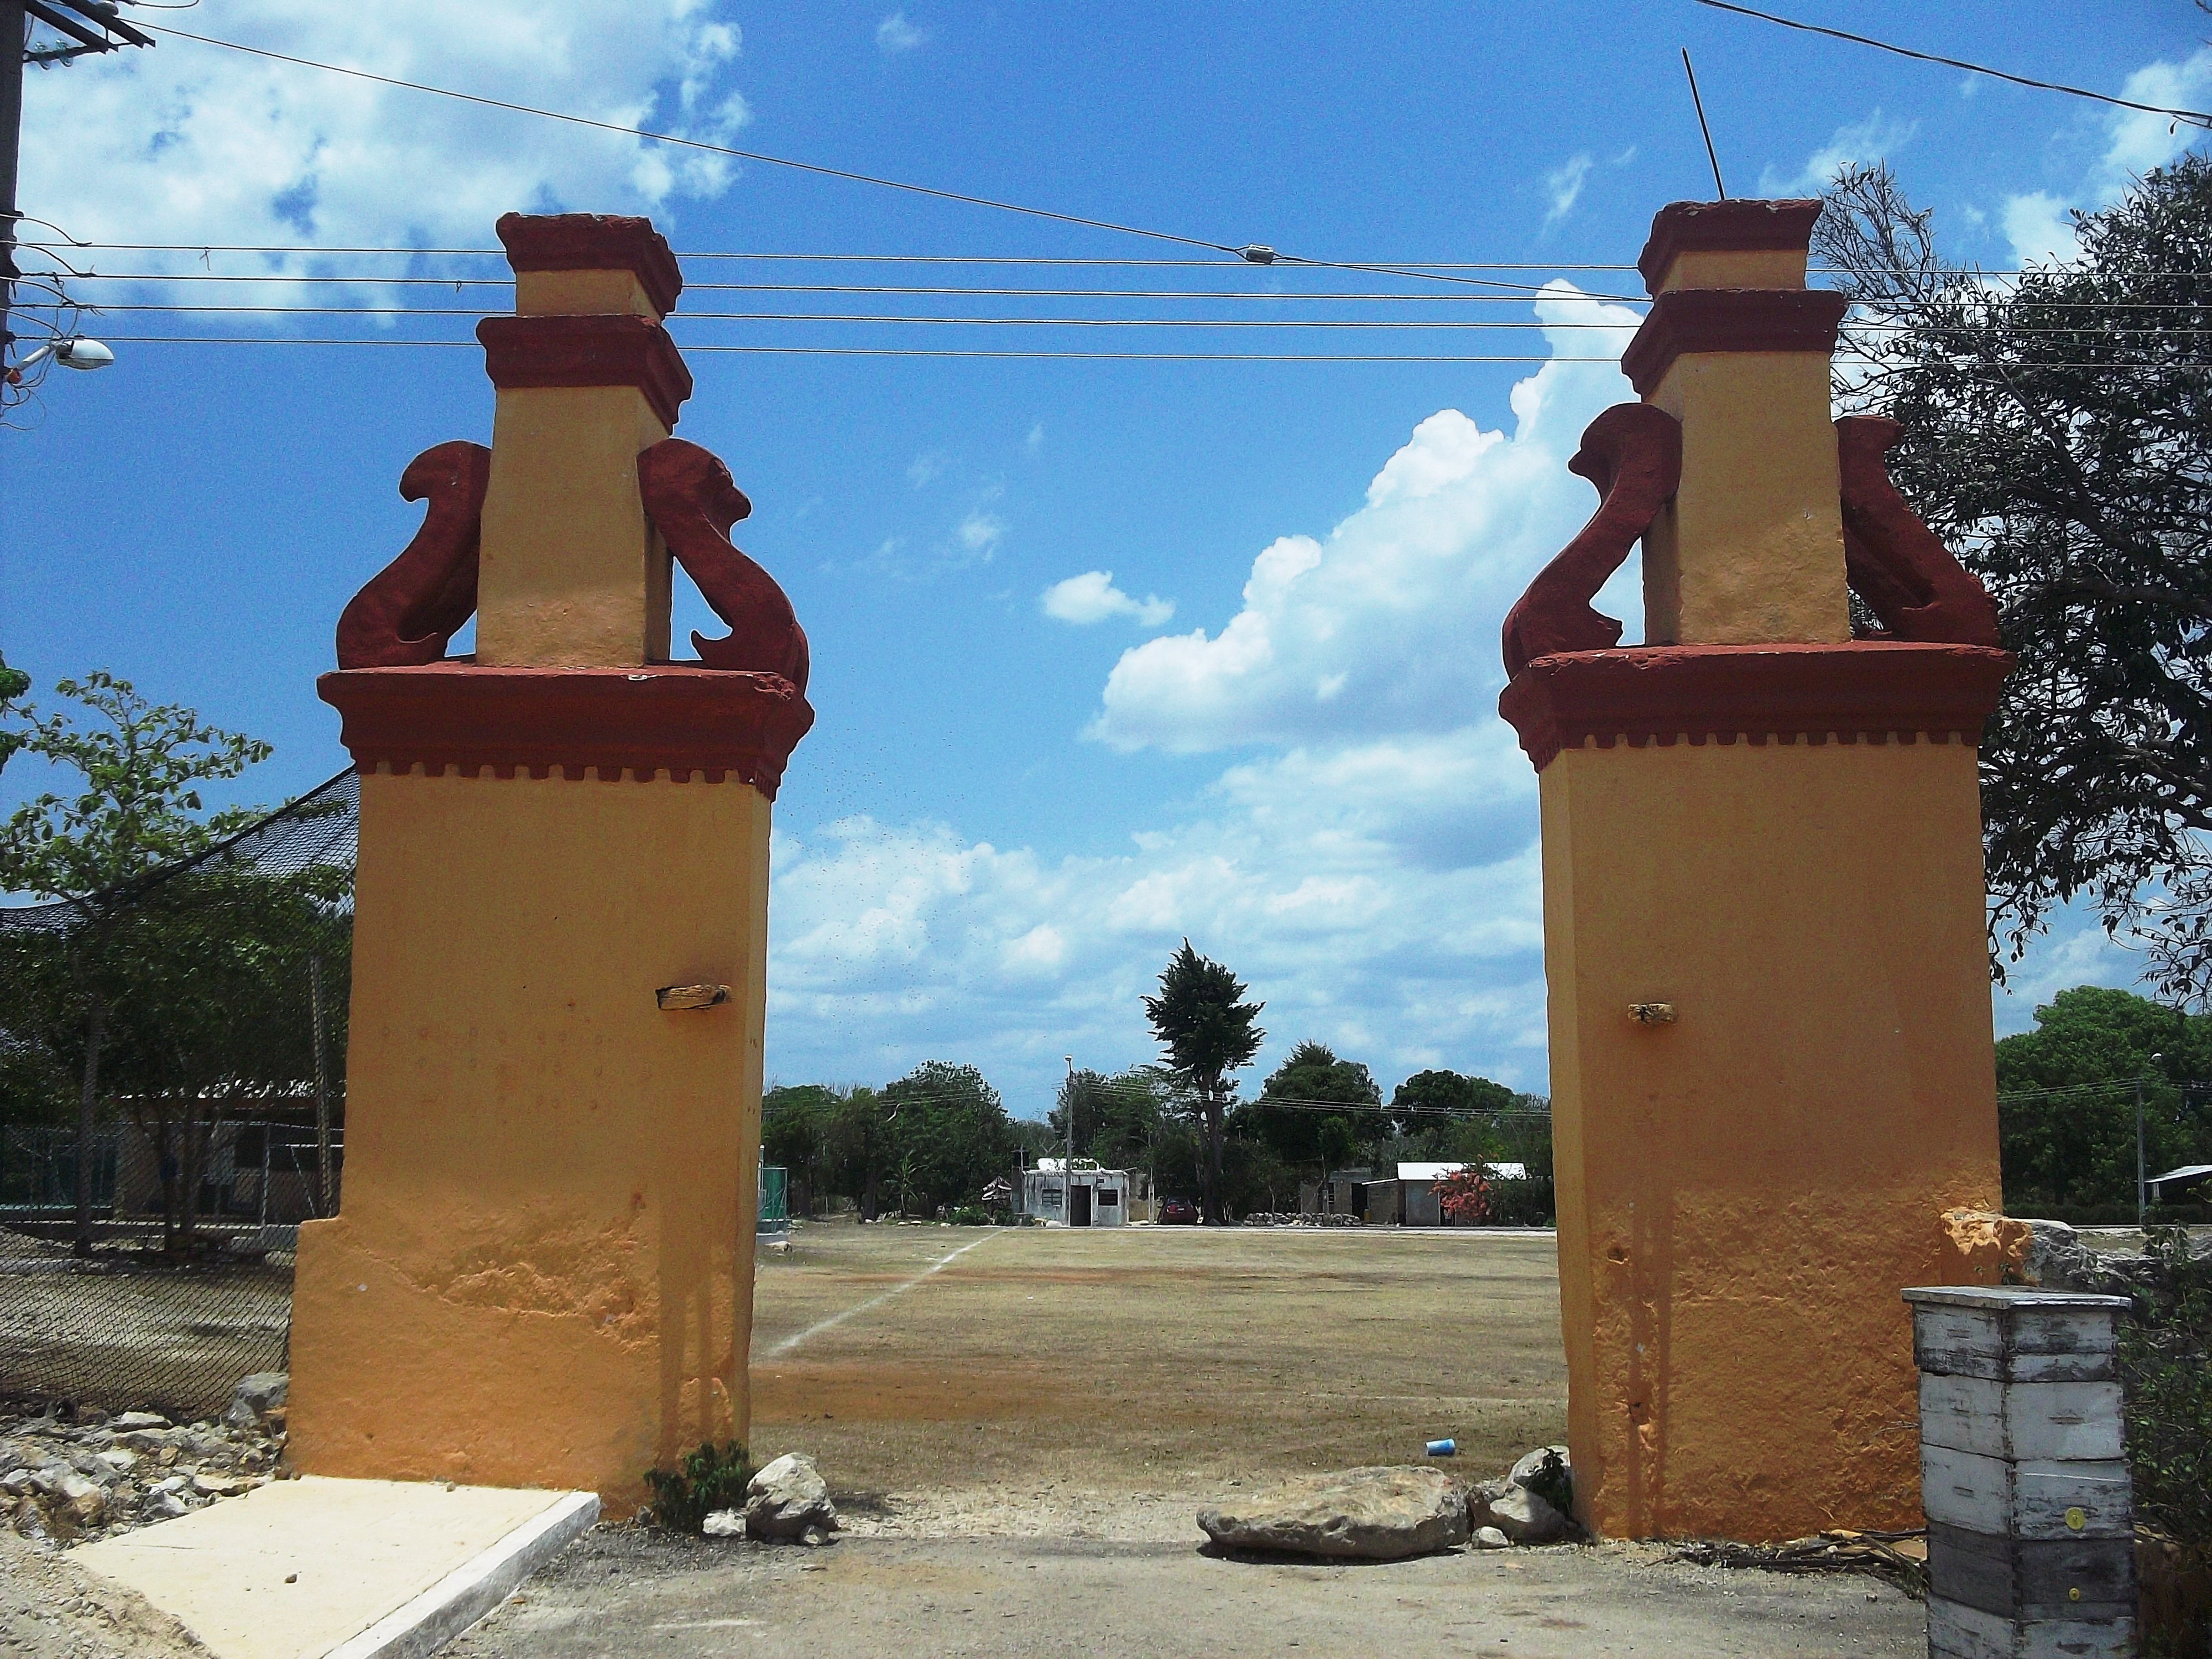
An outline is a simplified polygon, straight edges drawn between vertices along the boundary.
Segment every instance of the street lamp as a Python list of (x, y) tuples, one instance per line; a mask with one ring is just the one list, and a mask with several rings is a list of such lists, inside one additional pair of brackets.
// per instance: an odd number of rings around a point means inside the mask
[(74, 337), (39, 347), (6, 371), (5, 380), (10, 386), (21, 384), (23, 372), (51, 356), (60, 366), (82, 371), (91, 371), (111, 366), (115, 360), (112, 349), (99, 341), (80, 337)]

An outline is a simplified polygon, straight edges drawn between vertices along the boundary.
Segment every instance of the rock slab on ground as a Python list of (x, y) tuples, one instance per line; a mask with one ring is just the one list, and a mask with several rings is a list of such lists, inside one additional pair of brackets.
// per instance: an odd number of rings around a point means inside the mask
[(1459, 1547), (1469, 1537), (1467, 1493), (1463, 1484), (1431, 1468), (1367, 1468), (1290, 1482), (1246, 1498), (1199, 1510), (1198, 1523), (1217, 1547), (1232, 1550), (1297, 1554), (1328, 1559), (1386, 1560), (1401, 1559)]
[(1510, 1485), (1503, 1495), (1488, 1502), (1476, 1520), (1481, 1525), (1498, 1529), (1512, 1544), (1534, 1545), (1555, 1542), (1567, 1536), (1571, 1528), (1567, 1518), (1545, 1499), (1526, 1487)]
[(753, 1538), (770, 1541), (796, 1541), (811, 1533), (825, 1534), (836, 1530), (839, 1519), (825, 1484), (810, 1457), (793, 1453), (779, 1457), (758, 1471), (749, 1482), (744, 1516), (746, 1533)]
[(257, 1430), (266, 1425), (271, 1414), (286, 1407), (289, 1392), (289, 1375), (281, 1371), (249, 1374), (238, 1383), (223, 1421), (232, 1428)]

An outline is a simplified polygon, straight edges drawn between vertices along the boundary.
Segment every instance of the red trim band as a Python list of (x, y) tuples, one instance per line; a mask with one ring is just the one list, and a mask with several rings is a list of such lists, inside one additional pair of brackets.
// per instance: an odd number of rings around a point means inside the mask
[(674, 343), (662, 326), (645, 318), (623, 314), (488, 317), (479, 323), (476, 334), (485, 349), (487, 374), (498, 389), (629, 386), (640, 390), (663, 425), (673, 428), (682, 404), (694, 390), (690, 374)]
[(1548, 655), (1534, 660), (1508, 684), (1499, 699), (1500, 714), (1516, 727), (1524, 750), (1540, 773), (1564, 747), (1661, 744), (1805, 740), (1813, 744), (1933, 740), (1977, 743), (2014, 658), (2005, 651), (1972, 646), (1856, 641), (1847, 644), (1650, 647)]
[(580, 270), (627, 270), (635, 276), (653, 310), (664, 317), (673, 310), (683, 287), (680, 269), (666, 242), (644, 217), (574, 214), (535, 216), (512, 212), (501, 216), (495, 226), (514, 270), (532, 272)]
[(1729, 200), (1711, 203), (1684, 201), (1666, 204), (1655, 216), (1649, 238), (1637, 264), (1649, 293), (1656, 295), (1676, 256), (1686, 252), (1806, 250), (1823, 204), (1814, 198)]
[(342, 739), (364, 775), (385, 766), (404, 774), (419, 763), (433, 776), (456, 767), (468, 777), (490, 767), (499, 777), (562, 775), (575, 780), (593, 769), (601, 781), (650, 781), (664, 769), (678, 782), (702, 773), (709, 783), (735, 775), (774, 800), (790, 754), (813, 724), (814, 711), (790, 682), (771, 674), (717, 671), (683, 663), (641, 668), (495, 668), (449, 661), (419, 666), (348, 670), (325, 673), (317, 682), (318, 694), (343, 714)]
[(1692, 353), (1785, 351), (1833, 353), (1838, 325), (1850, 302), (1843, 294), (1826, 289), (1696, 289), (1670, 290), (1657, 296), (1622, 356), (1621, 366), (1639, 396), (1649, 396), (1680, 356)]

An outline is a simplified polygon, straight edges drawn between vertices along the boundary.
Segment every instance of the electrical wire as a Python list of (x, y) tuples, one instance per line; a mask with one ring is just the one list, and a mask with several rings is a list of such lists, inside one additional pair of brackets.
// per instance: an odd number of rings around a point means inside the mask
[(2212, 130), (2212, 113), (2148, 105), (2081, 88), (2015, 75), (1963, 60), (1915, 50), (1863, 35), (1779, 16), (1726, 0), (1698, 0), (1698, 3), (1711, 9), (1733, 13), (1794, 30), (1829, 37), (1922, 62), (1950, 67), (2035, 89), (2053, 91), (2144, 112), (2154, 113)]
[(1212, 251), (1242, 263), (1269, 266), (1283, 264), (1393, 275), (1413, 279), (1492, 288), (1526, 287), (1485, 279), (1376, 264), (1316, 259), (1249, 243), (1243, 246), (902, 181), (513, 102), (328, 64), (149, 22), (145, 27), (158, 33), (274, 61), (476, 105), (830, 178), (1091, 229)]
[[(1490, 330), (1528, 331), (1553, 329), (1634, 331), (1636, 323), (1546, 323), (1537, 320), (1464, 320), (1451, 319), (1312, 319), (1106, 318), (922, 316), (888, 313), (772, 312), (702, 312), (672, 319), (677, 325), (708, 321), (955, 325), (1015, 325), (1054, 327), (1145, 327), (1245, 329)], [(125, 304), (92, 307), (100, 313), (215, 314), (472, 318), (510, 315), (505, 311), (416, 307), (377, 307)]]
[[(971, 359), (1151, 361), (1154, 362), (1403, 363), (1539, 365), (1550, 362), (1617, 363), (1613, 356), (1563, 357), (1547, 355), (1293, 353), (999, 349), (835, 346), (685, 344), (685, 354), (763, 355)], [(101, 335), (106, 343), (191, 345), (482, 349), (474, 339), (432, 340), (415, 338)]]

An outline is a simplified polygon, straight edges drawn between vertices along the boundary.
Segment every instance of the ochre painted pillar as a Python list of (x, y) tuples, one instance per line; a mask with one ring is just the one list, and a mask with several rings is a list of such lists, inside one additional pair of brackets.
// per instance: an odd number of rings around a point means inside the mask
[[(1597, 519), (1531, 588), (1506, 626), (1510, 684), (1500, 703), (1539, 771), (1562, 1311), (1570, 1379), (1570, 1435), (1579, 1517), (1600, 1535), (1786, 1539), (1829, 1527), (1918, 1524), (1915, 1374), (1902, 1286), (1990, 1280), (1998, 1260), (1961, 1212), (1996, 1210), (2000, 1199), (1975, 743), (2007, 666), (1986, 598), (1901, 504), (1878, 465), (1888, 422), (1832, 422), (1827, 375), (1842, 299), (1803, 287), (1814, 204), (1743, 202), (1663, 210), (1641, 264), (1656, 302), (1623, 363), (1643, 401), (1595, 422), (1575, 466), (1607, 494)], [(1650, 644), (1622, 650), (1587, 603), (1642, 533)], [(1854, 639), (1846, 585), (1871, 604), (1886, 626)]]
[[(642, 1501), (644, 1473), (704, 1441), (744, 1437), (763, 1024), (770, 804), (787, 756), (807, 728), (803, 643), (774, 671), (668, 661), (670, 541), (689, 541), (695, 574), (774, 584), (720, 538), (744, 501), (705, 452), (666, 440), (690, 380), (659, 322), (682, 285), (667, 246), (644, 220), (507, 216), (499, 228), (517, 270), (518, 313), (481, 328), (497, 397), (492, 448), (448, 443), (419, 457), (402, 487), (431, 503), (422, 534), (349, 608), (339, 630), (340, 671), (321, 679), (362, 777), (342, 1213), (301, 1228), (291, 1347), (290, 1460), (307, 1473), (596, 1490), (617, 1515)], [(724, 492), (710, 501), (672, 484), (654, 501), (650, 462), (666, 459)], [(664, 1011), (658, 988), (726, 985), (720, 1006)], [(789, 606), (725, 617), (783, 639)], [(476, 604), (476, 655), (441, 655)]]

